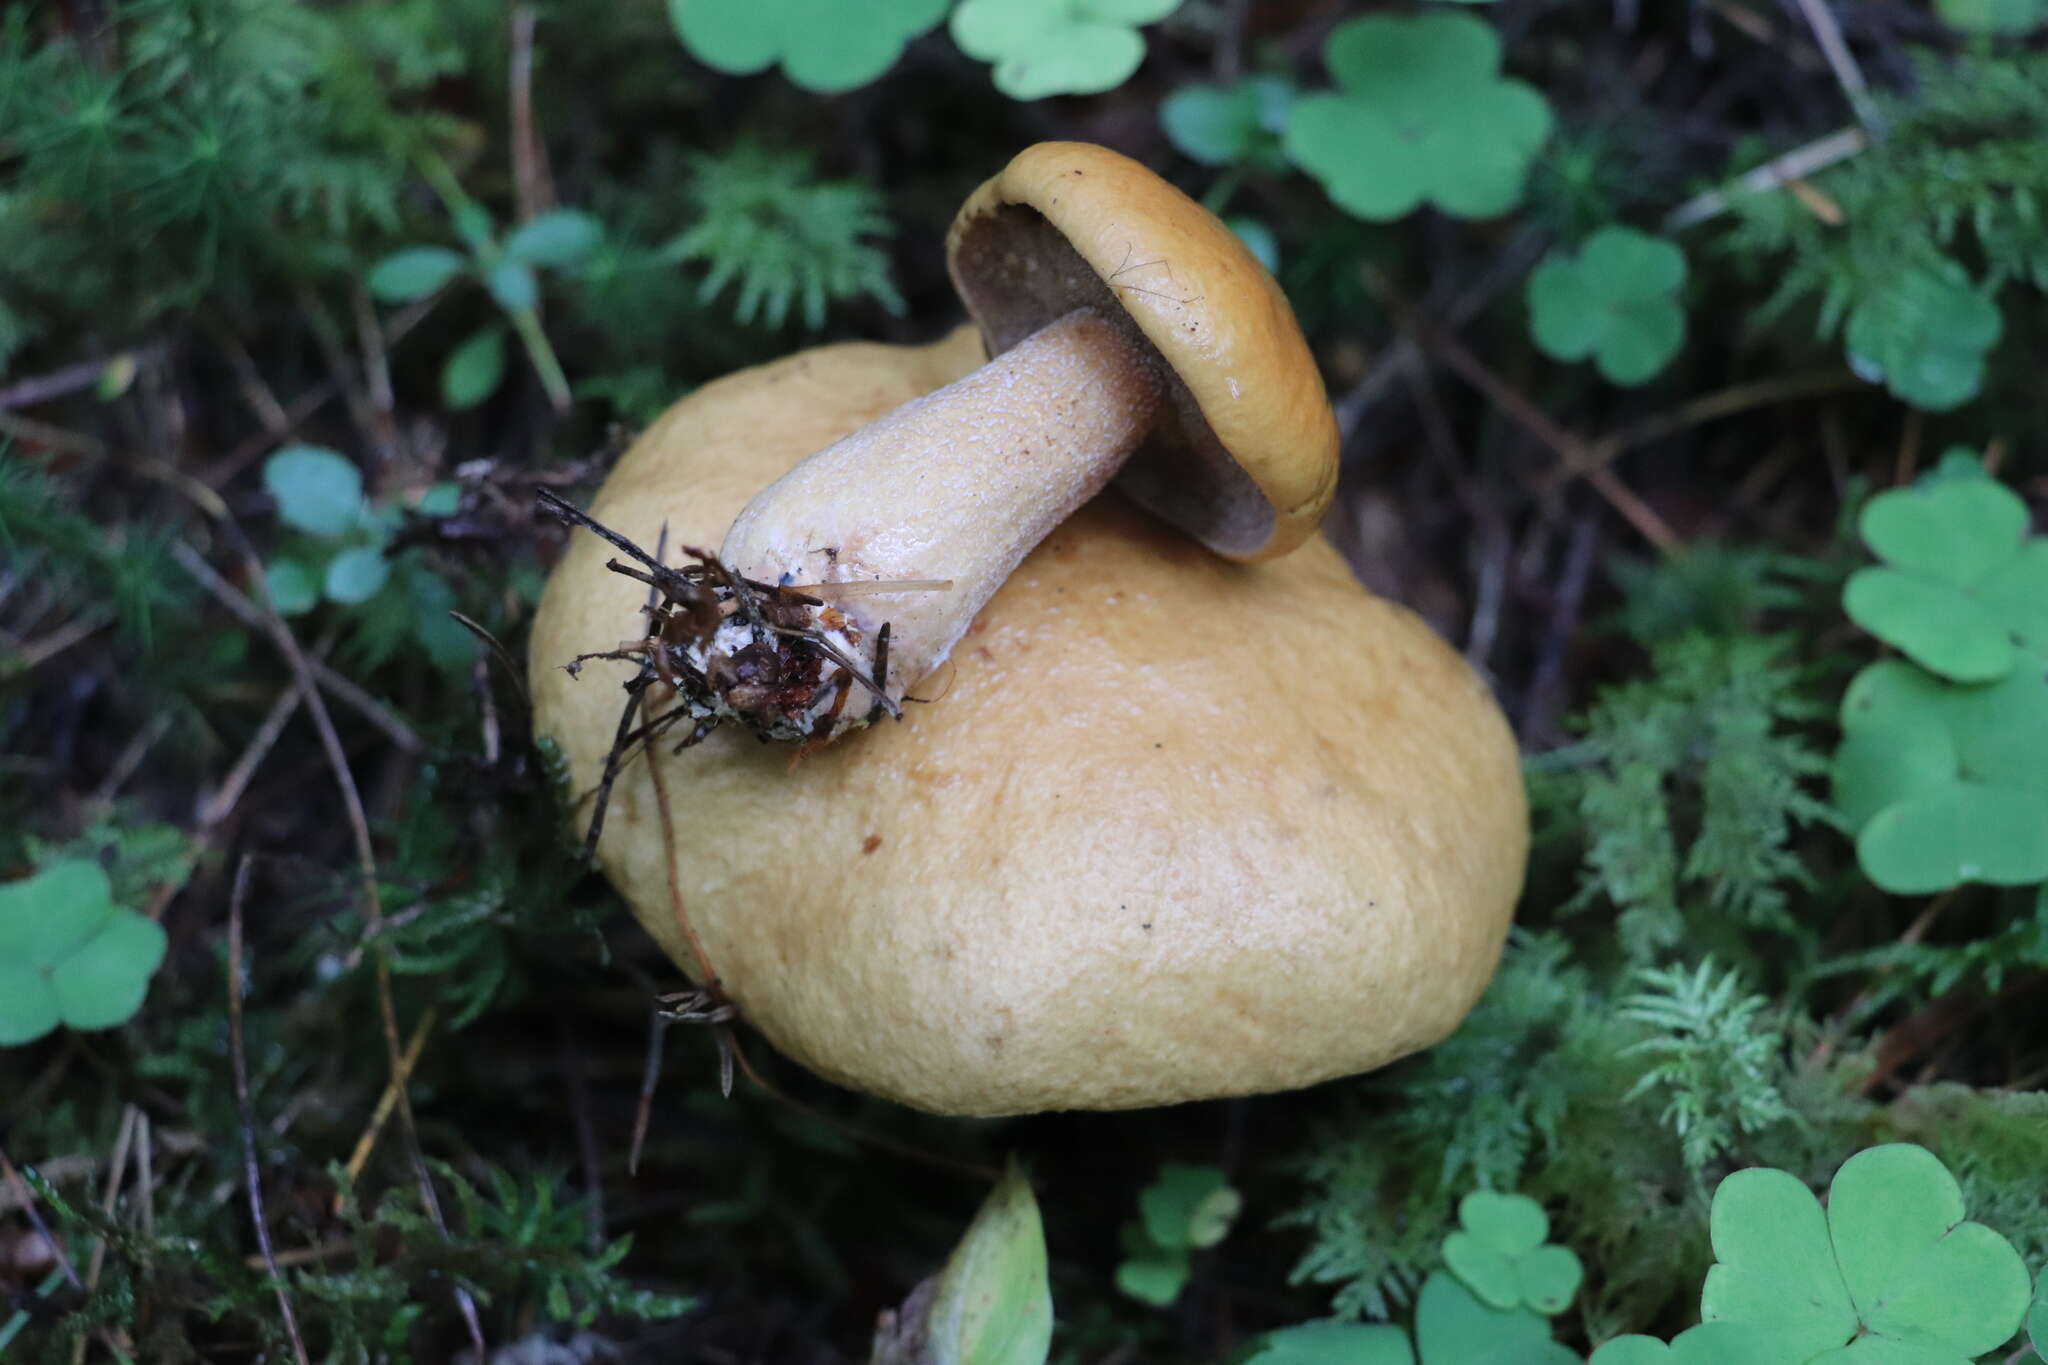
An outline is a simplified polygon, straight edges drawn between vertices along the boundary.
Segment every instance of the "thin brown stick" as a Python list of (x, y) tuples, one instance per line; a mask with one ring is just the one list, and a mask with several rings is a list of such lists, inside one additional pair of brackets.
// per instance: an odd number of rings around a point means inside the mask
[(281, 439), (291, 430), (291, 420), (245, 347), (233, 331), (208, 311), (201, 310), (200, 319), (204, 328), (227, 359), (245, 403), (267, 433)]
[[(1683, 549), (1683, 541), (1653, 509), (1604, 467), (1595, 467), (1587, 454), (1585, 443), (1488, 368), (1458, 341), (1419, 316), (1411, 315), (1404, 320), (1425, 349), (1447, 365), (1567, 464), (1588, 466), (1587, 480), (1628, 524), (1663, 554), (1672, 555)], [(1388, 289), (1382, 293), (1394, 311), (1406, 311)]]
[[(259, 592), (267, 632), (285, 656), (320, 741), (344, 805), (356, 853), (370, 938), (378, 940), (385, 921), (373, 842), (360, 791), (309, 661), (291, 630), (268, 597), (260, 561), (240, 526), (231, 518), (223, 523)], [(381, 942), (374, 942), (374, 981), (388, 1068), (396, 1091), (397, 1105), (423, 1207), (438, 1230), (446, 1231), (446, 1220), (417, 1140), (417, 1125), (404, 1079), (403, 1057), (388, 950)], [(453, 1292), (479, 1358), (487, 1354), (480, 1322), (471, 1293), (458, 1286)]]
[(1870, 94), (1867, 81), (1847, 43), (1833, 14), (1822, 0), (1797, 0), (1797, 4), (1812, 30), (1825, 58), (1861, 124), (1875, 135), (1883, 132), (1882, 116)]
[(537, 15), (532, 5), (518, 5), (510, 17), (511, 34), (508, 82), (510, 100), (511, 148), (515, 174), (516, 213), (522, 223), (551, 208), (553, 200), (544, 144), (538, 136), (532, 94), (533, 54)]
[(136, 1178), (144, 1237), (154, 1236), (154, 1206), (153, 1133), (147, 1111), (137, 1107), (138, 1128), (135, 1148)]
[(565, 1015), (560, 1022), (560, 1056), (564, 1078), (569, 1094), (571, 1116), (585, 1192), (584, 1206), (586, 1246), (594, 1255), (604, 1247), (607, 1222), (604, 1206), (602, 1169), (595, 1129), (591, 1118), (588, 1088), (581, 1055), (572, 1029)]
[[(402, 1054), (400, 1068), (390, 1076), (369, 1121), (360, 1135), (345, 1167), (351, 1184), (360, 1176), (397, 1102), (399, 1091), (409, 1079), (437, 1017), (437, 1007), (430, 1005), (420, 1016)], [(332, 1204), (335, 1216), (339, 1216), (343, 1202), (343, 1195), (338, 1191)]]
[(511, 680), (525, 705), (531, 710), (531, 702), (519, 664), (501, 642), (486, 628), (480, 623), (458, 611), (450, 611), (449, 615), (459, 624), (485, 645), (492, 655), (503, 667), (507, 677)]
[[(101, 1204), (102, 1216), (111, 1221), (125, 1177), (126, 1168), (140, 1113), (138, 1106), (130, 1104), (125, 1106), (113, 1149), (108, 1161), (108, 1178)], [(86, 1289), (89, 1294), (97, 1286), (103, 1270), (107, 1251), (107, 1241), (102, 1237), (95, 1237), (86, 1275)], [(74, 1343), (71, 1359), (74, 1365), (83, 1361), (90, 1337), (81, 1335)]]
[(94, 458), (104, 458), (108, 452), (105, 443), (95, 438), (52, 424), (25, 417), (0, 409), (0, 435), (11, 437), (27, 444)]
[(662, 765), (657, 754), (649, 753), (646, 766), (657, 801), (659, 822), (672, 915), (690, 949), (699, 970), (699, 984), (721, 1004), (725, 999), (722, 983), (687, 913), (680, 886), (672, 815)]
[[(244, 625), (266, 632), (288, 657), (297, 652), (295, 643), (288, 646), (280, 640), (280, 631), (290, 638), (281, 618), (267, 612), (218, 573), (198, 552), (182, 541), (174, 541), (169, 549), (172, 559)], [(320, 687), (378, 727), (399, 748), (409, 753), (422, 752), (424, 745), (412, 728), (358, 685), (317, 659), (306, 659), (306, 666)], [(262, 565), (250, 554), (252, 582), (263, 583)]]
[(1787, 152), (1719, 187), (1694, 197), (1669, 213), (1660, 225), (1665, 232), (1674, 232), (1710, 220), (1726, 210), (1734, 199), (1785, 187), (1791, 181), (1804, 178), (1860, 153), (1872, 144), (1870, 136), (1861, 127), (1849, 127)]
[(197, 822), (203, 831), (218, 826), (239, 803), (255, 773), (300, 705), (300, 695), (295, 687), (283, 689), (241, 755), (213, 793), (202, 802), (197, 813)]
[(399, 439), (395, 413), (395, 397), (382, 328), (369, 295), (361, 280), (351, 279), (350, 300), (370, 406), (375, 422), (380, 458), (388, 461), (397, 454)]
[(169, 729), (173, 722), (173, 713), (166, 711), (157, 716), (135, 734), (119, 755), (89, 799), (89, 804), (104, 805), (110, 804), (138, 770), (149, 752)]
[(163, 354), (161, 346), (151, 346), (135, 351), (121, 352), (99, 359), (73, 364), (44, 375), (32, 376), (0, 388), (0, 410), (32, 406), (98, 385), (111, 368), (125, 363), (137, 366), (153, 362)]
[(315, 342), (339, 387), (352, 419), (361, 435), (373, 446), (381, 445), (377, 412), (364, 386), (359, 380), (354, 362), (340, 328), (320, 298), (309, 290), (301, 290), (298, 295), (301, 313), (306, 319)]
[(490, 678), (490, 664), (484, 655), (476, 655), (472, 662), (472, 682), (479, 699), (481, 744), (484, 763), (488, 767), (495, 767), (499, 761), (501, 733), (495, 697)]
[(230, 896), (227, 970), (231, 1058), (244, 1158), (244, 1175), (252, 1222), (267, 1274), (270, 1278), (285, 1327), (299, 1365), (311, 1364), (273, 1247), (265, 1214), (244, 1043), (242, 981), (243, 943), (243, 910), (253, 858), (245, 854), (238, 867)]
[(1538, 491), (1549, 492), (1606, 464), (1626, 452), (1702, 424), (1780, 402), (1867, 387), (1847, 369), (1830, 369), (1738, 385), (1692, 400), (1584, 444), (1580, 458), (1566, 461), (1539, 481)]
[(630, 1177), (636, 1175), (651, 1117), (651, 1109), (664, 1056), (666, 1031), (675, 1020), (663, 1009), (657, 1005), (651, 1012), (650, 1033), (629, 1150), (627, 1170)]
[(74, 1288), (82, 1292), (84, 1287), (62, 1244), (43, 1220), (31, 1190), (8, 1155), (4, 1147), (0, 1147), (0, 1175), (14, 1194), (19, 1208), (27, 1215), (33, 1228), (51, 1248), (66, 1281)]
[(115, 615), (110, 611), (87, 611), (42, 638), (24, 642), (15, 648), (5, 662), (4, 676), (25, 675), (112, 624)]

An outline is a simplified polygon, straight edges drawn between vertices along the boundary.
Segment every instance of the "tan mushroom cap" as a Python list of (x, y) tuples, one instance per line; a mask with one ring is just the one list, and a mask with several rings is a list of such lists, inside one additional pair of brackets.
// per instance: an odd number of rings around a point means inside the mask
[(1126, 495), (1227, 557), (1254, 562), (1287, 553), (1312, 535), (1337, 486), (1338, 434), (1322, 382), (1285, 295), (1237, 235), (1207, 210), (1136, 161), (1090, 143), (1050, 142), (1029, 147), (967, 199), (948, 234), (948, 263), (955, 285), (993, 353), (1000, 353), (1074, 308), (1088, 306), (1130, 321), (1164, 360), (1171, 375), (1166, 412), (1117, 478)]
[[(918, 692), (942, 699), (800, 759), (727, 728), (679, 756), (662, 751), (687, 910), (742, 1014), (784, 1052), (831, 1079), (930, 1111), (969, 1115), (1138, 1106), (1290, 1088), (1375, 1067), (1438, 1040), (1456, 1026), (1492, 974), (1523, 875), (1528, 825), (1514, 740), (1490, 696), (1460, 658), (1406, 609), (1369, 597), (1320, 538), (1272, 565), (1234, 566), (1110, 496), (1093, 501), (1046, 539), (990, 601), (944, 671)], [(639, 543), (712, 544), (754, 490), (824, 444), (978, 364), (980, 347), (966, 329), (928, 349), (852, 343), (813, 350), (709, 384), (671, 409), (627, 453), (590, 510)], [(618, 720), (624, 664), (592, 664), (574, 681), (558, 665), (638, 633), (641, 588), (603, 569), (609, 549), (579, 531), (549, 582), (532, 634), (530, 666), (538, 726), (564, 749), (578, 791), (594, 785)], [(680, 964), (691, 960), (671, 913), (653, 785), (637, 760), (618, 781), (598, 859), (641, 920)]]

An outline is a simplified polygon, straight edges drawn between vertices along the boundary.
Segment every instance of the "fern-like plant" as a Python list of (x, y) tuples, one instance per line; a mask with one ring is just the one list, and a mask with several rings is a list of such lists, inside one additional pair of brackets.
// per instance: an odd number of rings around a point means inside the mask
[(1697, 1175), (1709, 1162), (1732, 1147), (1740, 1134), (1754, 1133), (1791, 1115), (1776, 1083), (1782, 1068), (1782, 1036), (1764, 1025), (1769, 1002), (1760, 996), (1744, 993), (1738, 971), (1718, 972), (1711, 962), (1702, 962), (1696, 969), (1644, 969), (1638, 977), (1644, 989), (1620, 1002), (1623, 1016), (1654, 1029), (1655, 1035), (1627, 1049), (1629, 1055), (1647, 1055), (1658, 1059), (1629, 1092), (1628, 1099), (1657, 1092), (1667, 1099), (1659, 1118), (1680, 1137), (1688, 1167)]
[(1788, 194), (1755, 194), (1735, 200), (1736, 224), (1723, 243), (1737, 259), (1783, 258), (1756, 323), (1768, 326), (1801, 304), (1818, 303), (1820, 333), (1831, 336), (1845, 325), (1852, 359), (1905, 400), (1930, 409), (1952, 407), (1978, 392), (1984, 355), (1998, 339), (1995, 299), (2009, 284), (2048, 289), (2048, 52), (1917, 56), (1915, 94), (1888, 101), (1886, 138), (1816, 178), (1816, 186), (1840, 208), (1840, 223), (1824, 222)]
[(1623, 940), (1633, 955), (1646, 958), (1677, 943), (1683, 930), (1682, 904), (1696, 899), (1746, 925), (1787, 928), (1786, 887), (1803, 884), (1808, 875), (1790, 843), (1797, 824), (1831, 819), (1828, 807), (1804, 787), (1826, 764), (1793, 727), (1816, 716), (1817, 708), (1801, 694), (1782, 639), (1687, 634), (1653, 648), (1651, 677), (1605, 689), (1583, 721), (1585, 741), (1571, 752), (1581, 764), (1577, 808), (1589, 831), (1579, 906), (1602, 896), (1620, 909)]
[(690, 157), (698, 222), (669, 245), (672, 258), (707, 264), (700, 297), (709, 300), (737, 281), (734, 315), (739, 322), (780, 327), (796, 307), (808, 329), (823, 326), (827, 305), (866, 295), (896, 313), (904, 305), (891, 280), (887, 255), (872, 239), (886, 237), (892, 230), (875, 189), (856, 181), (816, 179), (811, 155), (798, 150), (744, 141), (721, 155), (700, 154)]

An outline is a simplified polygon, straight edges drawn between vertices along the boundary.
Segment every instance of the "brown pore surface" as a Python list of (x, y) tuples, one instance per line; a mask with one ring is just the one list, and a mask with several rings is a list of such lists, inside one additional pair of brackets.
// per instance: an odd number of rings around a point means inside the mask
[[(786, 1053), (828, 1077), (930, 1111), (981, 1116), (1059, 1108), (1130, 1107), (1289, 1088), (1375, 1067), (1445, 1036), (1491, 976), (1523, 875), (1528, 829), (1516, 749), (1497, 707), (1463, 662), (1407, 610), (1368, 596), (1320, 539), (1267, 566), (1231, 565), (1111, 496), (1097, 499), (1050, 536), (986, 606), (946, 668), (913, 693), (942, 699), (800, 759), (729, 729), (663, 762), (675, 818), (680, 884), (712, 962), (746, 1018)], [(980, 347), (966, 329), (930, 349), (854, 344), (817, 349), (707, 385), (671, 410), (625, 455), (591, 512), (640, 544), (714, 544), (751, 493), (821, 446), (974, 366)], [(573, 681), (558, 664), (638, 634), (641, 587), (603, 569), (610, 550), (580, 531), (549, 583), (532, 636), (530, 664), (539, 728), (562, 744), (578, 791), (595, 784), (619, 715), (624, 665), (594, 663)], [(653, 788), (639, 759), (619, 779), (598, 858), (644, 924), (680, 963), (690, 959), (670, 910)]]
[(1134, 500), (1227, 557), (1254, 562), (1283, 555), (1312, 536), (1336, 489), (1339, 438), (1322, 381), (1286, 297), (1238, 236), (1212, 214), (1138, 162), (1093, 144), (1051, 141), (1028, 148), (968, 197), (948, 236), (948, 270), (992, 351), (1000, 352), (1076, 307), (1093, 307), (1126, 321), (1163, 358), (1172, 377), (1166, 412), (1120, 474), (1116, 485)]

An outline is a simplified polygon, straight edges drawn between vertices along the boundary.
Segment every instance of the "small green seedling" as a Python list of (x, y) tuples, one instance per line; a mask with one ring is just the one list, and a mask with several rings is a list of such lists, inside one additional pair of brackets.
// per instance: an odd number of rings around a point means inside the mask
[(1458, 218), (1490, 218), (1516, 206), (1533, 159), (1550, 134), (1553, 119), (1548, 104), (1532, 86), (1500, 76), (1502, 46), (1493, 28), (1471, 15), (1438, 11), (1413, 17), (1375, 16), (1352, 20), (1338, 27), (1324, 45), (1324, 59), (1339, 89), (1300, 98), (1289, 121), (1283, 144), (1292, 162), (1318, 179), (1338, 206), (1367, 221), (1391, 221), (1427, 202)]
[[(501, 239), (491, 214), (467, 195), (442, 166), (429, 162), (428, 177), (442, 197), (468, 253), (437, 245), (410, 245), (382, 258), (370, 271), (366, 283), (371, 293), (385, 303), (408, 303), (427, 296), (464, 277), (481, 283), (520, 339), (557, 412), (567, 412), (572, 402), (568, 381), (540, 323), (538, 271), (577, 269), (603, 240), (602, 227), (593, 216), (573, 210), (555, 210), (535, 216)], [(450, 354), (441, 373), (442, 399), (450, 409), (461, 410), (475, 406), (497, 389), (505, 370), (505, 327), (495, 321), (476, 331)]]
[(69, 858), (48, 865), (26, 880), (0, 885), (0, 1047), (32, 1042), (62, 1024), (78, 1030), (108, 1029), (126, 1021), (139, 1009), (151, 978), (164, 959), (168, 942), (161, 926), (136, 912), (114, 905), (108, 876), (96, 862)]
[(2027, 655), (2002, 681), (1972, 686), (1948, 684), (1901, 660), (1885, 660), (1865, 668), (1848, 687), (1839, 713), (1844, 736), (1833, 765), (1834, 801), (1855, 833), (1859, 862), (1876, 886), (1897, 894), (1926, 894), (1971, 881), (2020, 886), (2048, 878), (2048, 659)]
[(1128, 79), (1143, 61), (1146, 47), (1136, 28), (1164, 19), (1178, 8), (1182, 0), (966, 0), (953, 14), (949, 26), (955, 44), (970, 57), (994, 64), (993, 80), (999, 90), (1017, 100), (1032, 100), (1059, 94), (1090, 94), (1112, 90)]
[(1951, 451), (1934, 474), (1912, 487), (1882, 492), (1864, 506), (1858, 523), (1865, 543), (1886, 564), (1860, 570), (1848, 580), (1842, 604), (1852, 620), (1930, 671), (1956, 682), (1993, 682), (2007, 675), (2024, 654), (2048, 655), (2048, 538), (2028, 536), (2029, 510), (2016, 493), (1987, 475), (1967, 451)]
[(1052, 1312), (1042, 1220), (1029, 1184), (1014, 1162), (980, 1209), (939, 1275), (917, 1287), (899, 1313), (885, 1315), (874, 1342), (871, 1365), (1044, 1365), (1050, 1351)]
[(1947, 411), (1974, 397), (1981, 387), (1985, 358), (2002, 335), (2002, 319), (1991, 297), (1973, 285), (1959, 264), (1944, 259), (1936, 265), (1885, 278), (1868, 289), (1850, 311), (1845, 334), (1849, 363), (1859, 376), (1871, 383), (1883, 383), (1898, 399), (1928, 411)]
[(1677, 298), (1687, 276), (1684, 254), (1670, 241), (1623, 227), (1608, 227), (1591, 236), (1576, 255), (1560, 251), (1551, 254), (1531, 275), (1527, 290), (1532, 339), (1548, 356), (1565, 362), (1592, 358), (1602, 377), (1624, 387), (1642, 384), (1664, 369), (1679, 350), (1685, 334), (1685, 316)]
[(1967, 33), (2009, 36), (2020, 36), (2031, 32), (2048, 22), (2048, 4), (2041, 0), (1935, 0), (1935, 8), (1941, 19), (1951, 27)]
[(1192, 83), (1178, 88), (1160, 104), (1161, 125), (1176, 148), (1191, 158), (1209, 166), (1249, 166), (1264, 170), (1278, 170), (1287, 166), (1282, 141), (1297, 94), (1294, 84), (1278, 76), (1253, 76), (1228, 87)]
[(669, 0), (668, 9), (675, 32), (693, 56), (716, 71), (733, 75), (752, 75), (778, 63), (791, 83), (817, 93), (839, 93), (871, 83), (894, 65), (910, 41), (935, 26), (944, 14), (949, 0), (864, 0), (858, 5), (826, 0)]
[(1583, 1266), (1570, 1249), (1546, 1242), (1550, 1223), (1540, 1204), (1526, 1196), (1480, 1190), (1468, 1194), (1459, 1204), (1460, 1229), (1446, 1236), (1442, 1248), (1446, 1266), (1464, 1285), (1490, 1306), (1501, 1310), (1526, 1306), (1546, 1315), (1555, 1315), (1567, 1309), (1583, 1278)]
[[(406, 618), (409, 634), (439, 663), (467, 663), (473, 647), (467, 633), (446, 615), (455, 602), (445, 583), (417, 564), (394, 561), (388, 547), (403, 518), (395, 507), (375, 507), (365, 495), (359, 470), (345, 456), (326, 448), (298, 444), (275, 452), (265, 463), (262, 480), (277, 505), (280, 519), (306, 537), (295, 549), (272, 559), (265, 569), (265, 585), (273, 605), (284, 616), (302, 615), (324, 601), (359, 609), (379, 601)], [(425, 515), (450, 515), (457, 509), (458, 486), (446, 482), (429, 488), (415, 509)]]
[(1179, 1298), (1188, 1278), (1192, 1251), (1211, 1247), (1223, 1240), (1242, 1207), (1242, 1198), (1218, 1168), (1168, 1163), (1139, 1197), (1140, 1219), (1124, 1226), (1121, 1237), (1126, 1257), (1115, 1272), (1119, 1288), (1129, 1296), (1161, 1308)]
[(1803, 1365), (1807, 1362), (1909, 1362), (1913, 1365), (1963, 1365), (2007, 1342), (2020, 1326), (2031, 1293), (2026, 1267), (2004, 1236), (1967, 1220), (1959, 1186), (1937, 1157), (1918, 1145), (1894, 1144), (1865, 1150), (1847, 1160), (1834, 1177), (1826, 1210), (1801, 1181), (1781, 1170), (1755, 1169), (1736, 1172), (1722, 1182), (1713, 1199), (1709, 1223), (1717, 1263), (1708, 1272), (1701, 1300), (1702, 1320), (1744, 1327), (1759, 1334), (1739, 1358), (1754, 1365)]

